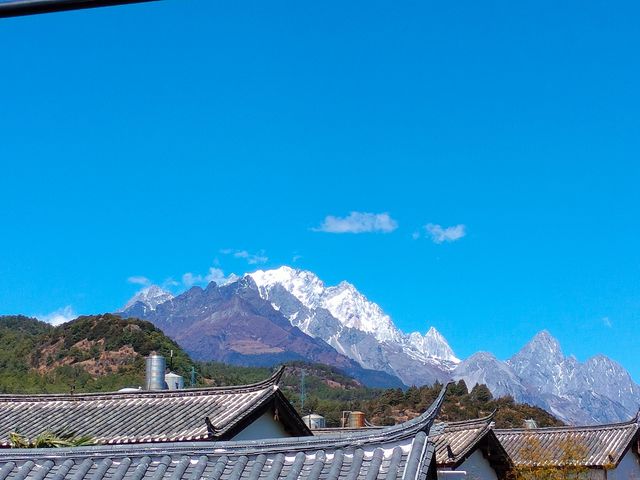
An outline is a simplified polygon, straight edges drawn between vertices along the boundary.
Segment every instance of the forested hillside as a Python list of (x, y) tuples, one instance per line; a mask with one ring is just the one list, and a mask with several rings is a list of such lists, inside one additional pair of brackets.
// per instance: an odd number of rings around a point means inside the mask
[[(355, 380), (329, 366), (291, 362), (281, 382), (282, 389), (296, 408), (304, 414), (313, 412), (326, 416), (327, 426), (338, 427), (343, 410), (357, 410), (365, 412), (367, 420), (375, 425), (392, 425), (412, 418), (423, 412), (435, 399), (442, 388), (440, 384), (404, 390), (398, 389), (374, 389), (365, 387)], [(444, 421), (452, 421), (476, 418), (487, 415), (497, 410), (495, 420), (498, 428), (522, 427), (525, 419), (534, 419), (540, 427), (562, 425), (560, 421), (540, 408), (516, 403), (509, 397), (494, 399), (486, 386), (478, 385), (469, 391), (463, 380), (449, 386), (439, 418)], [(269, 375), (270, 369), (232, 366), (218, 363), (199, 363), (199, 370), (220, 385), (231, 385), (256, 381)], [(301, 406), (302, 371), (304, 371), (305, 406)]]
[(180, 373), (188, 375), (192, 362), (183, 350), (149, 322), (132, 319), (124, 319), (110, 314), (93, 316), (85, 316), (57, 327), (23, 316), (0, 316), (0, 393), (57, 393), (101, 391), (110, 391), (129, 386), (139, 386), (144, 384), (144, 357), (154, 350), (168, 356), (173, 349), (174, 355), (174, 369)]
[[(154, 350), (166, 356), (173, 350), (173, 370), (189, 379), (191, 368), (195, 368), (197, 385), (234, 385), (252, 383), (265, 379), (272, 373), (272, 369), (260, 367), (242, 367), (216, 363), (193, 362), (180, 347), (149, 322), (107, 314), (82, 317), (57, 327), (22, 316), (5, 316), (0, 318), (0, 393), (55, 393), (113, 391), (123, 387), (144, 385), (144, 357)], [(342, 410), (362, 410), (372, 424), (389, 425), (412, 418), (424, 411), (435, 399), (442, 386), (412, 387), (406, 390), (368, 388), (335, 368), (324, 365), (290, 361), (281, 383), (283, 391), (302, 414), (313, 412), (326, 416), (328, 426), (339, 426)], [(451, 421), (484, 416), (497, 409), (496, 422), (499, 427), (520, 427), (525, 419), (532, 418), (541, 426), (561, 424), (554, 417), (539, 408), (517, 404), (510, 398), (493, 399), (486, 385), (476, 386), (469, 392), (463, 381), (449, 387), (440, 418)], [(304, 375), (304, 406), (301, 395), (303, 371)]]

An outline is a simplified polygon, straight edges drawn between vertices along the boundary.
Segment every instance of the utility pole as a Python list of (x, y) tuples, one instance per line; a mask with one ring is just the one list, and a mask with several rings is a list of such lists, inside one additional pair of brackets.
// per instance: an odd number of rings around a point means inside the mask
[(300, 397), (301, 409), (301, 413), (304, 414), (304, 410), (305, 390), (305, 371), (301, 369), (301, 390)]

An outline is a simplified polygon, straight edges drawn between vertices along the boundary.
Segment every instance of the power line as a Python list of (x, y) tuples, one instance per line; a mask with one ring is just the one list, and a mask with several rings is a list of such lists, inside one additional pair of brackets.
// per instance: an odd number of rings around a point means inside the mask
[(155, 1), (159, 0), (15, 0), (4, 2), (0, 1), (0, 18), (38, 14), (90, 8), (112, 6)]

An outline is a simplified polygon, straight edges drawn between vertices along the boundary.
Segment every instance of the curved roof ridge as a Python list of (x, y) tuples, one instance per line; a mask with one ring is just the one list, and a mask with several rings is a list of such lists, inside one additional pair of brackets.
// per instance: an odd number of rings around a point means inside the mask
[(72, 394), (66, 393), (31, 394), (0, 394), (0, 403), (5, 402), (16, 402), (59, 401), (107, 400), (147, 397), (148, 398), (176, 397), (189, 396), (198, 396), (213, 393), (219, 394), (256, 391), (272, 387), (277, 386), (286, 368), (285, 366), (280, 366), (276, 372), (266, 379), (251, 384), (231, 386), (217, 386), (189, 388), (177, 390), (138, 390), (131, 392), (96, 392)]
[(634, 418), (623, 422), (603, 424), (580, 426), (571, 426), (571, 425), (547, 427), (529, 428), (499, 429), (494, 429), (496, 433), (505, 434), (517, 434), (530, 432), (543, 433), (547, 432), (551, 433), (560, 432), (569, 432), (582, 431), (599, 430), (621, 428), (636, 425), (640, 426), (638, 422), (639, 418), (637, 414)]
[(481, 417), (473, 419), (462, 420), (449, 422), (450, 421), (438, 422), (438, 424), (443, 423), (446, 429), (453, 428), (471, 426), (483, 424), (489, 425), (493, 420), (495, 416), (497, 409), (488, 415)]
[[(365, 445), (371, 443), (384, 443), (412, 436), (422, 431), (428, 433), (442, 405), (448, 384), (442, 388), (438, 396), (426, 411), (418, 417), (400, 424), (370, 431), (358, 432), (347, 434), (343, 432), (338, 435), (326, 435), (311, 437), (300, 437), (295, 443), (301, 444), (300, 449), (319, 446), (354, 445)], [(266, 449), (273, 448), (281, 448), (282, 444), (289, 444), (292, 439), (276, 439), (274, 440), (261, 440), (259, 444)], [(238, 449), (242, 446), (242, 442), (231, 442), (238, 445)], [(245, 444), (252, 445), (252, 441)]]

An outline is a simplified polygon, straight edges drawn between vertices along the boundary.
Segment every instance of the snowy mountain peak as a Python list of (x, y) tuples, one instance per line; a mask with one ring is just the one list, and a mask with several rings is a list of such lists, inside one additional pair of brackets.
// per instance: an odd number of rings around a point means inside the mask
[(252, 278), (258, 287), (262, 295), (268, 298), (270, 290), (276, 286), (279, 285), (289, 292), (301, 302), (306, 308), (319, 308), (321, 301), (321, 296), (325, 288), (323, 283), (316, 275), (311, 272), (292, 268), (287, 266), (283, 266), (279, 268), (270, 270), (260, 270), (246, 275)]
[(514, 358), (524, 356), (529, 357), (534, 355), (548, 361), (561, 362), (565, 359), (562, 349), (558, 340), (554, 337), (546, 330), (542, 330), (535, 335), (516, 355)]
[(122, 310), (123, 311), (132, 307), (137, 303), (142, 303), (148, 310), (152, 311), (156, 309), (158, 305), (174, 298), (172, 294), (156, 285), (151, 285), (142, 289), (133, 296), (125, 305)]
[(389, 316), (385, 314), (377, 304), (369, 301), (351, 284), (345, 281), (340, 282), (337, 286), (328, 287), (313, 273), (284, 266), (277, 269), (265, 271), (261, 270), (248, 274), (256, 283), (263, 297), (269, 300), (272, 289), (278, 285), (288, 291), (310, 310), (325, 309), (342, 324), (346, 327), (374, 334), (378, 341), (400, 341), (402, 335), (395, 327)]
[(438, 359), (448, 361), (456, 364), (461, 361), (455, 355), (444, 336), (432, 325), (424, 336), (417, 332), (411, 333), (407, 338), (407, 344), (426, 358)]
[(323, 296), (323, 306), (346, 327), (374, 334), (380, 342), (401, 340), (401, 335), (388, 315), (386, 315), (378, 305), (370, 301), (350, 284), (342, 281), (338, 286), (325, 289)]

